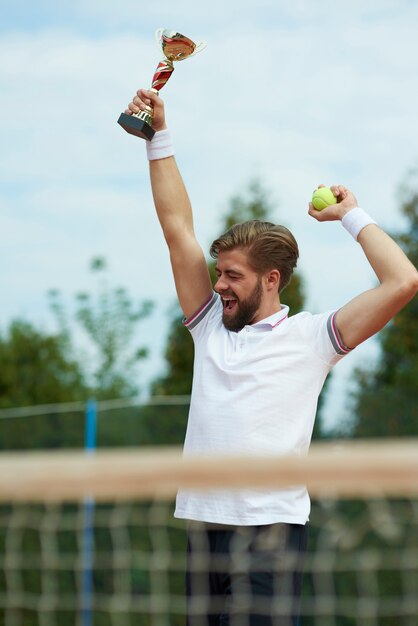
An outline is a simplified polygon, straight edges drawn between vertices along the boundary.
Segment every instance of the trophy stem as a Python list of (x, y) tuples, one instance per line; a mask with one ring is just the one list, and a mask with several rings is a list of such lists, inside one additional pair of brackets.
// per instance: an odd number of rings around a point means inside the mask
[(173, 62), (169, 59), (163, 59), (158, 65), (154, 74), (152, 84), (152, 88), (158, 92), (162, 89), (162, 87), (166, 84), (174, 70)]

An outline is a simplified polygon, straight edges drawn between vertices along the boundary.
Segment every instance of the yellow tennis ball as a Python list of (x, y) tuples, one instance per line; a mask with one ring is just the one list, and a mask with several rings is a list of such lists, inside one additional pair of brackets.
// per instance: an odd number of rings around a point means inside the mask
[(330, 188), (326, 187), (322, 187), (315, 190), (312, 197), (312, 203), (315, 209), (319, 211), (322, 210), (328, 206), (335, 204), (337, 200)]

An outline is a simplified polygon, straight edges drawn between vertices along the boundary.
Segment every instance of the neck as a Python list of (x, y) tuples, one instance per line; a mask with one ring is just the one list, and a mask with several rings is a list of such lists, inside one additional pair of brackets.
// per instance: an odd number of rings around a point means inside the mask
[(282, 306), (278, 295), (272, 302), (267, 302), (264, 304), (262, 304), (256, 313), (251, 323), (252, 324), (256, 323), (280, 311)]

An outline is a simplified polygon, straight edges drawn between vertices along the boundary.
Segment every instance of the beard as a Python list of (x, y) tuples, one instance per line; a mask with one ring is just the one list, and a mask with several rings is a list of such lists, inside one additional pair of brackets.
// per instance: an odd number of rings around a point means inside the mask
[(244, 300), (240, 301), (234, 293), (228, 294), (233, 296), (237, 301), (237, 312), (232, 316), (226, 316), (224, 310), (222, 320), (225, 328), (231, 331), (240, 331), (245, 326), (250, 324), (260, 306), (263, 294), (261, 277), (259, 278), (251, 294)]

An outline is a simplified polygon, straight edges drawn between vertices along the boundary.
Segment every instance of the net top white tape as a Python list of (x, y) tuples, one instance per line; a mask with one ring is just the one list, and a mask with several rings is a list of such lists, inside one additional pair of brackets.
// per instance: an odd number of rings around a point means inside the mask
[(88, 495), (102, 501), (111, 500), (158, 498), (172, 498), (179, 488), (283, 488), (296, 484), (306, 484), (312, 496), (347, 498), (355, 497), (408, 496), (418, 494), (418, 442), (414, 438), (409, 440), (359, 441), (332, 443), (314, 443), (308, 456), (260, 457), (183, 457), (181, 448), (130, 448), (103, 450), (88, 455), (83, 451), (12, 453), (0, 453), (0, 501), (77, 501)]

